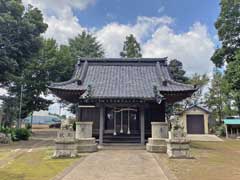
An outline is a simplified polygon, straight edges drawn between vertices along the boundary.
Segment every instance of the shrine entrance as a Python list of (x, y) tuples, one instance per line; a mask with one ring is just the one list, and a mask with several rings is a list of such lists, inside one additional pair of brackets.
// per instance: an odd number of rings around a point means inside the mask
[(139, 116), (139, 112), (138, 108), (134, 107), (135, 108), (129, 107), (123, 107), (111, 108), (107, 107), (105, 113), (105, 127), (104, 134), (111, 134), (114, 136), (129, 135), (127, 136), (134, 135), (140, 135), (140, 127)]

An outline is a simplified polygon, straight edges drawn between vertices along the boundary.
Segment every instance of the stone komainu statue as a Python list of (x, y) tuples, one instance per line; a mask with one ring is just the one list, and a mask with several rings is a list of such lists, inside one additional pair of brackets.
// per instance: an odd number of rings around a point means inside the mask
[(64, 130), (73, 130), (73, 123), (70, 121), (72, 120), (66, 119), (62, 121), (61, 124), (61, 129)]

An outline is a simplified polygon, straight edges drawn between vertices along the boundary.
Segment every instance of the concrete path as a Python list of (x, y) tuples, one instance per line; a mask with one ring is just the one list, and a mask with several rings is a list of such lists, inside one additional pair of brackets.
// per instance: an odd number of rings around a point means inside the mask
[(223, 141), (223, 140), (215, 135), (209, 134), (188, 134), (187, 137), (192, 141), (208, 141), (219, 142)]
[(91, 154), (88, 156), (71, 171), (62, 178), (62, 180), (167, 180), (167, 178), (154, 157), (153, 154), (149, 153), (144, 150), (103, 150), (96, 153)]

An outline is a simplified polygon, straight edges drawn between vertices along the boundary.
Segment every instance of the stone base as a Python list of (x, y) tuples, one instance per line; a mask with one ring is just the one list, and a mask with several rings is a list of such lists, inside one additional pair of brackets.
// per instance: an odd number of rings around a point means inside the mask
[(166, 153), (167, 149), (165, 139), (161, 138), (150, 138), (149, 137), (148, 142), (146, 145), (146, 149), (148, 152), (159, 153)]
[(54, 158), (69, 157), (76, 157), (77, 155), (77, 148), (75, 142), (76, 141), (64, 141), (56, 140), (55, 143), (55, 151), (53, 155)]
[(167, 153), (170, 159), (171, 158), (188, 158), (192, 157), (190, 155), (190, 147), (189, 142), (190, 144), (190, 140), (184, 139), (175, 139), (171, 140), (166, 140), (167, 144)]
[(95, 142), (95, 138), (81, 138), (83, 139), (78, 139), (76, 140), (77, 144), (77, 152), (80, 153), (85, 153), (96, 152), (97, 150), (97, 143)]

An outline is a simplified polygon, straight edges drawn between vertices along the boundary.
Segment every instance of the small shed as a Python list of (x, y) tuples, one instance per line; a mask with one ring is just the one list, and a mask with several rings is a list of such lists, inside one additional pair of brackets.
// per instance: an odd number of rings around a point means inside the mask
[(208, 129), (209, 117), (210, 111), (205, 108), (201, 107), (197, 105), (194, 105), (186, 109), (179, 114), (180, 120), (182, 123), (184, 128), (184, 132), (185, 132), (188, 134), (208, 134)]
[(232, 137), (230, 138), (235, 138), (240, 136), (240, 118), (233, 118), (231, 119), (224, 119), (224, 122), (226, 130), (226, 138)]

